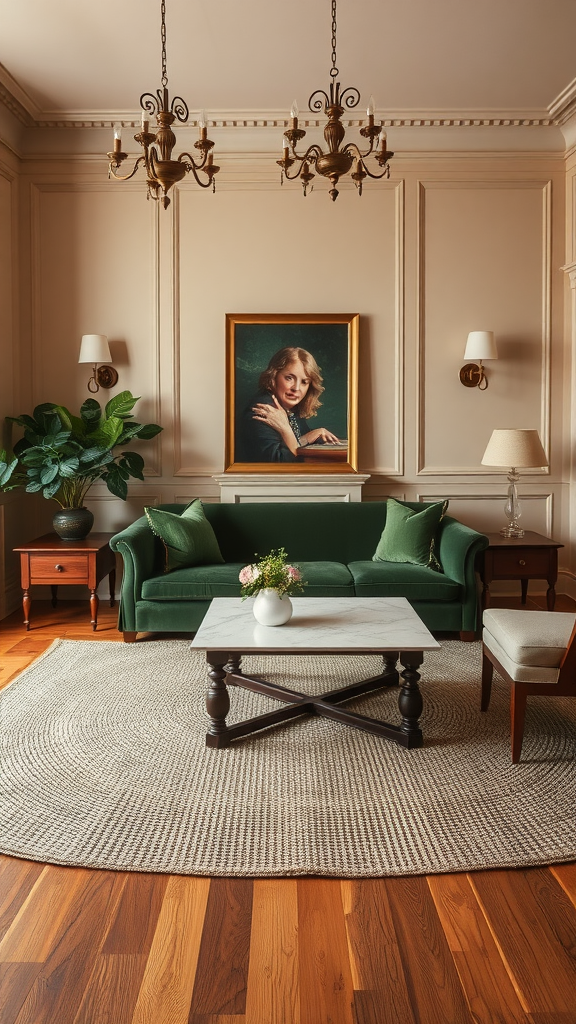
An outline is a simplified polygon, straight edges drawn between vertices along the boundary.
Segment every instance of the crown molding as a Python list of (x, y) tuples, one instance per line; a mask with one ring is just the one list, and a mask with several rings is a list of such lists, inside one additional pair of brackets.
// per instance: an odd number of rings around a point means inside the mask
[(552, 102), (548, 108), (549, 116), (553, 119), (553, 123), (560, 126), (566, 122), (576, 111), (576, 77)]

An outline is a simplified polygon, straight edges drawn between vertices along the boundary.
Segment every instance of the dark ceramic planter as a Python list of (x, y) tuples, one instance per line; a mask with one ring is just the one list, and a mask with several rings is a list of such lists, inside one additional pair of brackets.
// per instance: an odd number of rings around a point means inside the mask
[(88, 509), (84, 507), (82, 508), (61, 509), (54, 514), (52, 523), (54, 531), (61, 539), (74, 541), (84, 539), (91, 531), (94, 521), (93, 513)]

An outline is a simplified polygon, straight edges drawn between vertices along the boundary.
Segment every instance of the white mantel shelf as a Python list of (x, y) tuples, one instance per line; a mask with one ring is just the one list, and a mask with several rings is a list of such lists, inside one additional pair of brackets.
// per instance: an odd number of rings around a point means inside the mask
[(338, 474), (319, 474), (303, 473), (285, 474), (263, 473), (227, 473), (214, 475), (213, 479), (217, 482), (220, 488), (220, 500), (224, 503), (271, 502), (315, 502), (319, 501), (340, 502), (362, 501), (362, 486), (369, 479), (370, 474), (348, 473)]

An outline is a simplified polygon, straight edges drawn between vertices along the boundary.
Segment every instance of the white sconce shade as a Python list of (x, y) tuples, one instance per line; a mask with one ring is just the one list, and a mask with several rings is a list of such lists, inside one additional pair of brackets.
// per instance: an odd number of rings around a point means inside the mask
[(518, 468), (548, 467), (548, 461), (536, 429), (494, 429), (482, 459), (482, 465), (508, 468), (509, 486), (504, 511), (509, 524), (500, 531), (502, 536), (509, 538), (520, 538), (524, 536), (524, 530), (519, 527), (518, 520), (521, 515), (521, 507), (518, 499), (517, 488), (519, 477)]
[(497, 348), (493, 331), (472, 331), (468, 335), (464, 358), (471, 360), (483, 360), (498, 359), (498, 355)]
[(99, 363), (107, 363), (111, 362), (111, 355), (107, 336), (96, 334), (91, 334), (82, 336), (80, 353), (78, 363), (89, 363), (95, 365)]
[(531, 468), (548, 466), (548, 461), (536, 429), (494, 429), (482, 459), (482, 465), (500, 467)]

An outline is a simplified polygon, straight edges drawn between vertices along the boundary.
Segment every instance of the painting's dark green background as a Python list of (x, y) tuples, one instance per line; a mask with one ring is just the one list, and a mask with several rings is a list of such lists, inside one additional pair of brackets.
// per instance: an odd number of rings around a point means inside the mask
[(317, 415), (309, 420), (310, 428), (323, 426), (345, 440), (348, 435), (348, 335), (348, 323), (327, 324), (235, 323), (235, 410), (236, 420), (257, 393), (259, 376), (266, 368), (272, 356), (281, 348), (291, 346), (304, 348), (312, 354), (320, 368), (325, 390), (321, 397), (322, 404)]

